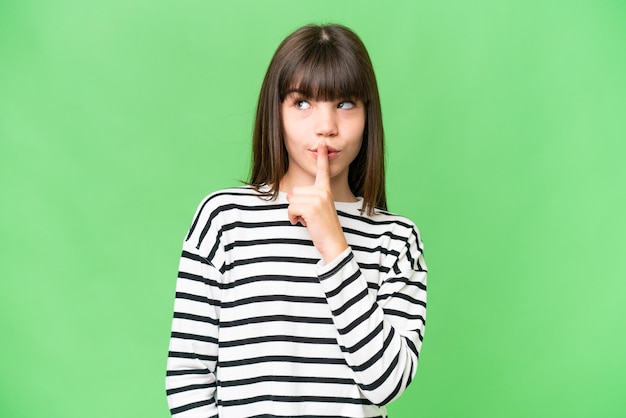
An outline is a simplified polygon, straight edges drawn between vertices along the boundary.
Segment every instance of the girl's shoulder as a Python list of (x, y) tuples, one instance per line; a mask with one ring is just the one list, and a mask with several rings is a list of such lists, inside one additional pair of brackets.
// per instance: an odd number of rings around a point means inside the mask
[(416, 224), (409, 218), (390, 211), (377, 208), (375, 208), (373, 214), (369, 215), (365, 214), (360, 214), (359, 219), (366, 223), (380, 225), (388, 225), (391, 227), (398, 227), (404, 229), (417, 229)]
[(421, 236), (420, 232), (416, 224), (409, 218), (386, 210), (376, 209), (375, 214), (370, 218), (377, 221), (380, 224), (384, 225), (388, 230), (382, 234), (388, 236), (393, 240), (398, 240), (404, 243), (408, 252), (412, 254), (407, 258), (413, 265), (414, 269), (426, 271), (426, 267), (422, 257), (424, 245)]
[(243, 186), (227, 188), (215, 191), (205, 196), (200, 202), (198, 206), (198, 213), (208, 210), (212, 211), (241, 206), (256, 206), (268, 201), (271, 197), (262, 191), (248, 185)]
[(251, 211), (257, 213), (268, 207), (269, 198), (261, 191), (251, 186), (247, 186), (232, 187), (214, 191), (203, 198), (198, 205), (185, 241), (192, 242), (199, 247), (207, 236), (217, 236), (220, 230), (226, 223), (236, 221), (242, 212), (247, 212)]
[(419, 240), (419, 231), (415, 223), (409, 218), (387, 210), (376, 208), (372, 214), (366, 214), (361, 211), (361, 205), (350, 204), (349, 206), (345, 204), (336, 205), (342, 226), (349, 231), (359, 235), (386, 236), (401, 239), (415, 239)]

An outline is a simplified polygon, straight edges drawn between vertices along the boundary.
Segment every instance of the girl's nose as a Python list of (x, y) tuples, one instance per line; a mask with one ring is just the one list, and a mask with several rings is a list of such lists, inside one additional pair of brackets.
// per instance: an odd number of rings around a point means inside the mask
[(334, 106), (328, 102), (325, 106), (320, 106), (317, 113), (315, 131), (316, 129), (316, 135), (321, 137), (336, 136), (338, 132), (338, 128)]

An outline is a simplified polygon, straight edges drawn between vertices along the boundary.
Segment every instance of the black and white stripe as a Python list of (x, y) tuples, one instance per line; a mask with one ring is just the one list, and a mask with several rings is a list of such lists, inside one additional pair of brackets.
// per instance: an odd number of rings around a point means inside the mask
[(209, 196), (199, 206), (183, 246), (178, 277), (166, 381), (169, 407), (176, 417), (385, 417), (384, 405), (399, 396), (414, 376), (424, 333), (426, 308), (426, 272), (421, 241), (415, 225), (405, 218), (381, 211), (370, 217), (360, 214), (361, 203), (335, 203), (350, 248), (329, 264), (322, 263), (305, 227), (290, 224), (287, 217), (287, 203), (283, 194), (271, 201), (247, 186), (220, 191)]

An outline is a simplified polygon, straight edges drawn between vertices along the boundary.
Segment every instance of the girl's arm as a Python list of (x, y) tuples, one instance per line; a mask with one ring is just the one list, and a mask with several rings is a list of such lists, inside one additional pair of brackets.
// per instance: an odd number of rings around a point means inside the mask
[(209, 261), (199, 255), (197, 250), (186, 241), (182, 252), (176, 288), (176, 295), (167, 367), (166, 384), (168, 404), (173, 417), (218, 417), (215, 399), (216, 381), (215, 372), (217, 357), (217, 339), (219, 315), (218, 281), (219, 273)]
[(353, 369), (355, 381), (369, 400), (378, 405), (387, 404), (400, 395), (411, 381), (415, 374), (424, 333), (426, 312), (426, 271), (417, 229), (412, 229), (404, 250), (399, 255), (394, 265), (383, 279), (376, 297), (372, 295), (350, 248), (329, 264), (322, 266), (319, 271), (319, 279), (324, 291), (338, 331), (338, 340), (347, 363)]
[(426, 271), (418, 231), (413, 224), (403, 227), (406, 242), (393, 267), (380, 282), (381, 286), (377, 298), (372, 298), (368, 290), (367, 282), (363, 276), (345, 237), (334, 206), (330, 184), (329, 167), (325, 144), (321, 143), (318, 147), (317, 172), (314, 186), (295, 188), (289, 196), (289, 219), (294, 224), (299, 222), (306, 226), (313, 242), (327, 264), (319, 270), (319, 276), (338, 331), (338, 340), (347, 362), (354, 372), (355, 380), (367, 398), (374, 403), (383, 405), (398, 397), (408, 385), (415, 374), (425, 326), (426, 304)]

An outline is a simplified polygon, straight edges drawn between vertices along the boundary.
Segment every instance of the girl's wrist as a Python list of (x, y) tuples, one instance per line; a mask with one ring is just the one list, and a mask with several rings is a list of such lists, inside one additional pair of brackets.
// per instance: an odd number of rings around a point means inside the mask
[(325, 248), (320, 251), (323, 260), (325, 264), (329, 264), (345, 251), (349, 247), (345, 239), (341, 242), (333, 243), (334, 244)]

